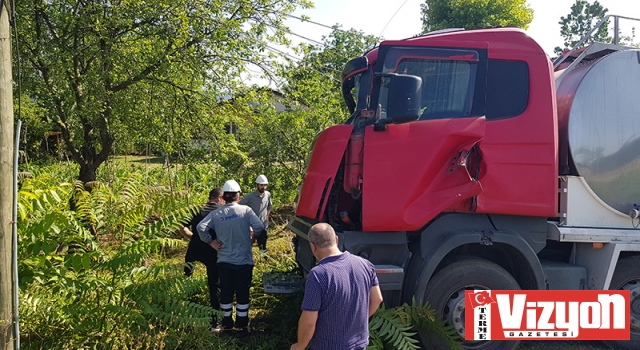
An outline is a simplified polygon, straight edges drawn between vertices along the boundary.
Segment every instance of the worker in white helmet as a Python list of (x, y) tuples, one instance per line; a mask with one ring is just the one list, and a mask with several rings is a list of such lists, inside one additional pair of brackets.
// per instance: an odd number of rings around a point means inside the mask
[[(246, 332), (249, 323), (248, 314), (250, 303), (250, 297), (249, 292), (252, 279), (252, 272), (254, 264), (252, 250), (253, 235), (250, 231), (261, 233), (264, 227), (261, 221), (248, 206), (238, 204), (240, 187), (236, 181), (228, 180), (223, 187), (223, 199), (226, 204), (209, 214), (198, 224), (197, 229), (202, 240), (218, 251), (218, 260), (217, 264), (220, 280), (220, 308), (223, 312), (222, 329), (230, 329), (234, 327), (233, 316), (233, 300), (235, 294), (236, 300), (236, 316), (235, 327)], [(214, 241), (209, 233), (210, 228), (214, 230), (217, 236)]]
[(256, 241), (261, 252), (266, 252), (266, 246), (270, 214), (272, 207), (272, 200), (271, 193), (266, 190), (268, 185), (268, 178), (262, 174), (256, 178), (256, 190), (250, 193), (241, 199), (239, 203), (249, 206), (259, 218), (262, 221), (264, 228), (263, 232), (256, 234)]

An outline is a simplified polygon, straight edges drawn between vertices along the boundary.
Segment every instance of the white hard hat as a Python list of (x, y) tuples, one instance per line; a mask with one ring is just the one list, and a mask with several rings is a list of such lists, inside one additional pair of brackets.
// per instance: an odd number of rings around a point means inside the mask
[(256, 178), (256, 184), (268, 184), (268, 181), (266, 176), (262, 174)]
[(225, 182), (223, 188), (223, 192), (241, 192), (241, 189), (238, 183), (234, 180), (229, 180)]

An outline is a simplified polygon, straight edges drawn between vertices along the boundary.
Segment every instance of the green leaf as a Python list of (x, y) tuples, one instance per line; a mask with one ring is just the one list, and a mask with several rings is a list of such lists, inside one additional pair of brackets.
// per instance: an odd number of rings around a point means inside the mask
[(75, 271), (80, 271), (82, 268), (82, 258), (81, 256), (76, 254), (77, 255), (73, 255), (71, 261), (72, 261), (72, 265)]
[(84, 269), (88, 269), (90, 267), (91, 263), (91, 255), (89, 254), (83, 254), (81, 260), (82, 266)]

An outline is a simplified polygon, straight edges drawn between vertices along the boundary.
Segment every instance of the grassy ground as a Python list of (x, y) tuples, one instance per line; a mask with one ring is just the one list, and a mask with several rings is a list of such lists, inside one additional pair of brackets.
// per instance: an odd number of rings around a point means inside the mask
[(152, 168), (162, 167), (165, 161), (164, 157), (160, 156), (150, 156), (128, 155), (116, 155), (111, 158), (112, 161), (120, 163), (128, 163), (137, 165), (143, 167), (147, 165)]

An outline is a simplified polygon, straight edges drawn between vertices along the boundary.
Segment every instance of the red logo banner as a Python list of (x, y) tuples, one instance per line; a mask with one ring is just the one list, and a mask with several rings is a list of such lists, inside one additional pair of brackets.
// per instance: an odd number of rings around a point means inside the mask
[(630, 340), (630, 292), (626, 290), (515, 290), (466, 290), (465, 313), (465, 340)]

